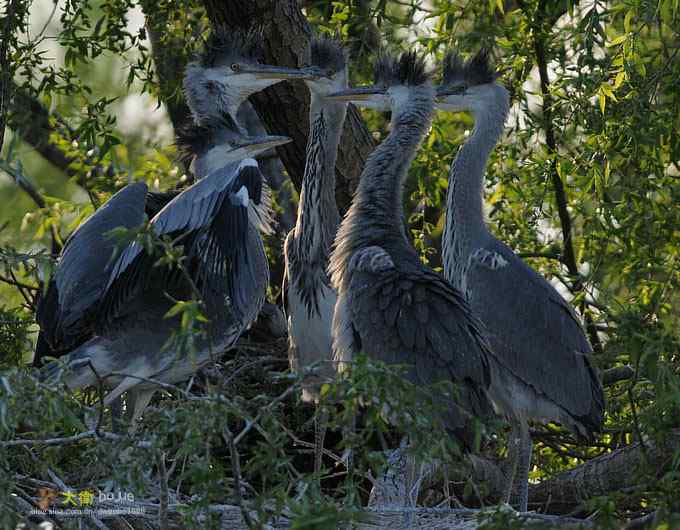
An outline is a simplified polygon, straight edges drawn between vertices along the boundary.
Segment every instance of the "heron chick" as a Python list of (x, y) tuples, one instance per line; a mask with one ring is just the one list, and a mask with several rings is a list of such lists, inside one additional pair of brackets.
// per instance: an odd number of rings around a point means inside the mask
[[(296, 224), (286, 238), (284, 245), (285, 272), (282, 293), (288, 326), (290, 367), (296, 373), (315, 366), (314, 374), (308, 374), (303, 384), (302, 400), (314, 402), (318, 401), (320, 385), (334, 376), (331, 329), (333, 314), (337, 297), (326, 271), (331, 248), (340, 222), (340, 216), (335, 198), (335, 165), (348, 103), (326, 99), (327, 95), (347, 87), (347, 63), (345, 53), (339, 42), (323, 37), (313, 39), (310, 44), (311, 65), (303, 70), (311, 76), (305, 82), (310, 91), (309, 135)], [(325, 414), (317, 410), (315, 436), (315, 471), (320, 471), (326, 421)]]
[[(94, 242), (112, 246), (111, 241), (98, 228), (113, 217), (121, 224), (140, 226), (144, 219), (144, 201), (148, 190), (143, 183), (129, 185), (117, 194), (74, 233), (55, 272), (56, 297), (54, 317), (44, 330), (57, 336), (67, 330), (70, 323), (90, 322), (94, 329), (94, 336), (63, 359), (47, 366), (44, 373), (47, 378), (59, 377), (71, 390), (103, 383), (109, 390), (103, 404), (108, 405), (125, 391), (133, 392), (129, 419), (137, 418), (157, 387), (155, 381), (173, 384), (184, 380), (231, 345), (256, 317), (264, 302), (268, 279), (266, 256), (259, 234), (249, 221), (248, 204), (260, 201), (262, 178), (253, 156), (290, 140), (285, 137), (245, 137), (230, 117), (225, 115), (223, 122), (212, 130), (212, 141), (205, 142), (204, 128), (197, 127), (180, 135), (181, 141), (194, 150), (194, 163), (209, 172), (169, 201), (149, 223), (157, 237), (168, 236), (182, 244), (185, 260), (183, 272), (171, 267), (155, 266), (157, 258), (135, 241), (125, 246), (117, 257), (98, 270), (92, 267), (92, 245), (85, 253), (82, 246)], [(169, 340), (181, 329), (181, 316), (165, 317), (178, 300), (190, 300), (199, 294), (209, 322), (204, 333), (193, 336), (192, 352), (185, 351), (180, 343)], [(71, 315), (73, 305), (67, 305), (74, 296), (83, 314)], [(91, 295), (84, 301), (77, 294), (91, 291)]]
[[(335, 360), (342, 366), (362, 351), (372, 358), (391, 364), (407, 365), (407, 378), (421, 388), (443, 381), (455, 382), (460, 388), (461, 406), (475, 414), (484, 414), (489, 409), (486, 394), (490, 376), (488, 359), (491, 354), (484, 337), (483, 327), (473, 316), (461, 293), (442, 277), (423, 264), (405, 232), (403, 217), (403, 189), (409, 167), (421, 142), (429, 130), (434, 107), (434, 91), (422, 61), (414, 53), (405, 53), (399, 59), (385, 55), (375, 63), (375, 86), (342, 91), (328, 97), (392, 112), (390, 133), (368, 158), (351, 206), (338, 231), (329, 266), (332, 283), (338, 294), (333, 324)], [(447, 401), (446, 425), (465, 443), (471, 440), (465, 430), (469, 427), (468, 418), (456, 404)], [(447, 398), (440, 395), (439, 402)]]
[[(96, 379), (107, 378), (107, 385), (117, 387), (105, 397), (107, 404), (127, 389), (134, 395), (129, 412), (134, 419), (150, 399), (154, 385), (143, 379), (179, 382), (210, 359), (209, 350), (216, 353), (230, 346), (257, 315), (262, 306), (268, 281), (268, 266), (258, 228), (268, 229), (268, 208), (261, 174), (253, 157), (290, 140), (284, 137), (248, 137), (233, 117), (240, 101), (271, 82), (263, 82), (246, 94), (244, 79), (233, 62), (235, 50), (243, 56), (247, 71), (266, 72), (270, 75), (298, 75), (297, 71), (259, 65), (254, 57), (257, 35), (216, 31), (203, 54), (187, 68), (184, 85), (195, 123), (178, 133), (178, 145), (200, 180), (182, 192), (150, 196), (142, 183), (127, 186), (75, 232), (58, 263), (52, 295), (46, 298), (41, 325), (49, 343), (63, 343), (61, 337), (78, 337), (65, 364), (71, 368), (65, 380), (71, 388), (92, 384), (92, 371), (96, 371)], [(116, 260), (111, 260), (115, 244), (104, 235), (113, 228), (141, 226), (146, 205), (155, 234), (181, 240), (188, 263), (189, 279), (168, 270), (151, 273), (153, 259), (135, 242), (124, 248)], [(194, 288), (198, 287), (210, 320), (210, 334), (197, 343), (193, 358), (160, 351), (167, 340), (179, 328), (177, 319), (163, 319), (172, 306), (167, 297), (182, 300), (195, 295)], [(60, 364), (53, 364), (46, 372), (53, 375), (61, 371)], [(107, 377), (115, 372), (125, 376)]]
[(502, 133), (509, 106), (509, 95), (489, 65), (487, 53), (483, 50), (465, 63), (456, 53), (449, 53), (445, 59), (443, 81), (437, 90), (437, 107), (450, 112), (471, 111), (475, 120), (474, 130), (457, 154), (450, 170), (443, 244), (443, 260), (447, 279), (464, 293), (472, 309), (487, 327), (490, 343), (495, 355), (491, 362), (492, 378), (489, 393), (497, 409), (510, 420), (512, 431), (509, 442), (511, 471), (505, 494), (505, 502), (510, 502), (514, 476), (518, 493), (517, 506), (522, 511), (527, 511), (528, 493), (528, 474), (531, 458), (531, 444), (527, 420), (558, 421), (576, 433), (588, 436), (602, 424), (605, 404), (603, 390), (589, 357), (592, 349), (572, 308), (546, 279), (530, 267), (489, 231), (483, 215), (484, 171), (489, 155)]

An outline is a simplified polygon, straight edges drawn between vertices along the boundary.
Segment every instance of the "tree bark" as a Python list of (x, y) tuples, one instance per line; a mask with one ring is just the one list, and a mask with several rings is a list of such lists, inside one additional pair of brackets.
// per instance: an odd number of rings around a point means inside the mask
[(601, 495), (607, 495), (640, 484), (642, 474), (661, 475), (666, 472), (680, 441), (680, 431), (670, 431), (665, 441), (658, 443), (648, 442), (643, 445), (638, 442), (593, 459), (571, 470), (535, 485), (530, 485), (529, 496), (531, 509), (541, 508), (548, 512), (562, 514), (571, 512), (586, 500)]
[(167, 12), (156, 3), (146, 0), (141, 3), (145, 19), (145, 25), (151, 45), (152, 55), (156, 71), (156, 76), (158, 81), (159, 99), (165, 103), (169, 117), (175, 130), (192, 120), (190, 111), (182, 96), (182, 80), (186, 62), (183, 51), (186, 46), (185, 42), (169, 38), (165, 29), (168, 23)]
[[(222, 25), (230, 29), (247, 29), (253, 27), (261, 27), (263, 31), (265, 52), (263, 61), (273, 64), (296, 67), (304, 65), (308, 60), (308, 46), (312, 33), (311, 29), (296, 0), (205, 0), (206, 11), (213, 25)], [(270, 133), (290, 136), (294, 141), (278, 148), (277, 152), (295, 186), (299, 191), (304, 168), (306, 144), (309, 130), (308, 117), (309, 98), (307, 89), (302, 82), (280, 83), (250, 97), (255, 109)], [(336, 166), (336, 196), (341, 212), (348, 207), (366, 158), (374, 147), (374, 141), (356, 108), (350, 106), (345, 123)]]
[(11, 90), (13, 94), (9, 109), (8, 123), (9, 127), (19, 134), (23, 141), (30, 145), (42, 156), (56, 167), (71, 177), (74, 173), (69, 171), (69, 165), (73, 159), (68, 157), (58, 148), (49, 142), (49, 136), (57, 130), (49, 122), (50, 115), (47, 109), (36, 99), (31, 96), (12, 82)]
[(10, 63), (11, 57), (11, 43), (14, 33), (23, 30), (23, 18), (25, 14), (25, 10), (20, 0), (14, 0), (5, 3), (5, 10), (0, 31), (0, 152), (4, 143), (4, 135), (9, 105), (11, 99), (14, 86), (12, 79), (14, 73), (14, 69)]
[[(557, 515), (571, 513), (586, 501), (598, 496), (607, 495), (643, 484), (647, 474), (658, 478), (668, 471), (680, 441), (680, 430), (671, 431), (663, 442), (657, 443), (648, 441), (643, 444), (637, 442), (592, 459), (572, 469), (536, 484), (529, 484), (529, 509)], [(472, 456), (472, 469), (466, 466), (448, 466), (435, 462), (427, 466), (426, 470), (422, 477), (421, 491), (429, 489), (439, 489), (443, 480), (464, 483), (471, 479), (475, 483), (484, 486), (484, 503), (498, 503), (505, 484), (505, 475), (498, 463), (490, 459)]]

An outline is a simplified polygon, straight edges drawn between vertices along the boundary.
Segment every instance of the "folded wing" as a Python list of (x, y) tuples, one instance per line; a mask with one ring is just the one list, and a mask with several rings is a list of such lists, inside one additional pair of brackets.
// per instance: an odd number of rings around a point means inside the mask
[(91, 335), (95, 310), (103, 295), (113, 266), (112, 258), (118, 241), (108, 233), (113, 229), (121, 227), (132, 228), (140, 226), (143, 222), (147, 186), (143, 183), (135, 183), (127, 186), (114, 195), (98, 210), (74, 231), (68, 239), (58, 259), (57, 266), (46, 290), (38, 305), (36, 317), (41, 329), (41, 341), (46, 341), (53, 351), (67, 350), (76, 346)]

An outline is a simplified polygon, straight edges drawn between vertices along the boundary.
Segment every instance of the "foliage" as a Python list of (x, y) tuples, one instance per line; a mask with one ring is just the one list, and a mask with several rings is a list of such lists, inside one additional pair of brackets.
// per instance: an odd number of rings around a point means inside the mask
[[(487, 2), (398, 0), (304, 1), (307, 18), (318, 31), (340, 34), (351, 50), (353, 83), (370, 81), (370, 60), (381, 44), (393, 49), (419, 48), (435, 68), (447, 48), (457, 48), (466, 56), (488, 45), (513, 102), (505, 134), (489, 160), (485, 194), (490, 228), (563, 291), (586, 321), (599, 371), (630, 365), (634, 376), (608, 384), (606, 428), (592, 444), (583, 444), (557, 426), (536, 426), (533, 479), (540, 480), (636, 441), (662, 440), (680, 426), (680, 271), (680, 83), (680, 5), (674, 0), (583, 1), (491, 0)], [(184, 185), (189, 178), (162, 130), (181, 109), (180, 72), (210, 28), (201, 1), (65, 0), (44, 25), (30, 18), (51, 2), (21, 1), (10, 46), (15, 93), (26, 94), (49, 110), (50, 144), (67, 162), (54, 167), (22, 140), (32, 122), (10, 123), (0, 162), (9, 179), (0, 181), (1, 218), (0, 248), (0, 421), (1, 439), (66, 437), (88, 430), (86, 416), (98, 416), (96, 391), (73, 396), (36, 382), (19, 363), (30, 356), (34, 334), (31, 305), (52, 268), (48, 251), (59, 246), (82, 220), (130, 180), (143, 180), (154, 190)], [(312, 440), (312, 411), (294, 400), (299, 381), (285, 373), (285, 354), (252, 356), (259, 346), (246, 342), (241, 351), (231, 352), (217, 366), (214, 376), (203, 374), (190, 389), (167, 388), (131, 439), (88, 438), (71, 445), (13, 447), (0, 454), (0, 490), (34, 497), (35, 477), (49, 481), (48, 467), (74, 487), (130, 488), (137, 495), (159, 497), (160, 457), (171, 466), (170, 490), (175, 490), (185, 524), (210, 526), (210, 505), (234, 502), (234, 455), (228, 440), (248, 429), (238, 447), (246, 493), (259, 522), (287, 513), (299, 528), (328, 527), (355, 516), (353, 510), (366, 496), (366, 476), (346, 477), (340, 471), (319, 490), (300, 442)], [(437, 438), (437, 416), (395, 372), (362, 360), (343, 380), (324, 390), (338, 453), (343, 450), (340, 434), (362, 404), (364, 425), (348, 442), (358, 449), (358, 475), (383, 464), (382, 444), (400, 439), (385, 422), (383, 404), (416, 414), (397, 417), (401, 433), (411, 433), (418, 454), (441, 459), (455, 452), (448, 439)], [(449, 165), (474, 123), (469, 115), (439, 114), (412, 168), (405, 211), (413, 240), (424, 261), (436, 268), (442, 266), (439, 252)], [(678, 454), (665, 468), (634, 488), (600, 497), (580, 513), (598, 512), (603, 529), (656, 509), (677, 521)], [(129, 129), (122, 118), (126, 103), (151, 100), (148, 116), (164, 115), (159, 125)], [(186, 320), (180, 339), (190, 343), (191, 329), (203, 319), (198, 302), (185, 302), (174, 309)], [(492, 426), (500, 436), (491, 436), (481, 449), (488, 457), (504, 454), (501, 427)], [(380, 138), (388, 132), (386, 116), (365, 113), (369, 128)], [(182, 263), (169, 243), (149, 240), (172, 263)], [(36, 206), (15, 175), (40, 192), (45, 204)], [(2, 527), (13, 525), (19, 516), (3, 509)], [(281, 250), (273, 242), (267, 250), (275, 269)], [(511, 515), (501, 513), (487, 524), (507, 525)], [(480, 502), (468, 486), (466, 502)], [(125, 450), (126, 465), (118, 465)], [(133, 21), (143, 15), (146, 25)]]

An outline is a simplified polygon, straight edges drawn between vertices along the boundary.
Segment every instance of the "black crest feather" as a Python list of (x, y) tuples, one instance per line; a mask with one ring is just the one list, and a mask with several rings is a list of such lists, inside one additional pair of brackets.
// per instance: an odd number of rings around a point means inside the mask
[(344, 69), (347, 60), (344, 48), (338, 40), (324, 36), (312, 38), (310, 45), (310, 53), (311, 65), (325, 69), (329, 68), (336, 72)]
[(496, 77), (494, 72), (489, 63), (489, 50), (486, 48), (482, 48), (477, 54), (467, 61), (465, 66), (466, 76), (468, 80), (471, 84), (484, 84), (493, 82)]
[(450, 84), (459, 81), (465, 81), (470, 85), (479, 85), (493, 82), (497, 77), (489, 62), (489, 49), (483, 48), (474, 56), (464, 63), (459, 55), (455, 52), (448, 52), (444, 60), (443, 79), (443, 84)]
[(222, 113), (219, 119), (212, 123), (204, 125), (200, 125), (193, 122), (178, 129), (176, 133), (175, 144), (178, 154), (178, 159), (180, 163), (187, 165), (192, 161), (195, 156), (206, 153), (215, 143), (215, 133), (220, 129), (227, 129), (238, 133), (238, 126), (229, 113)]
[(259, 61), (263, 54), (263, 36), (260, 29), (251, 29), (247, 31), (235, 30), (229, 30), (223, 27), (218, 27), (213, 30), (205, 45), (204, 51), (198, 59), (202, 67), (212, 67), (219, 63), (227, 63), (236, 60), (248, 60), (254, 62)]
[(414, 51), (406, 52), (397, 57), (383, 53), (377, 59), (374, 65), (374, 81), (377, 84), (392, 85), (398, 84), (409, 85), (419, 85), (425, 83), (429, 78), (423, 58), (418, 56)]
[(460, 55), (456, 52), (450, 51), (445, 56), (443, 64), (443, 80), (444, 84), (449, 84), (465, 78), (465, 67), (464, 62)]

